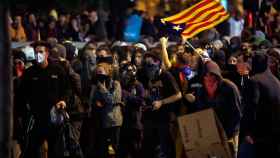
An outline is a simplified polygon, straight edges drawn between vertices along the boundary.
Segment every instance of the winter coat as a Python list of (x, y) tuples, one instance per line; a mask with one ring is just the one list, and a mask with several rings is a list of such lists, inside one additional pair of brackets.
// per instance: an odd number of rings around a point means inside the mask
[[(121, 110), (121, 105), (120, 107), (122, 97), (121, 90), (120, 82), (111, 80), (110, 83), (110, 87), (109, 85), (108, 91), (105, 92), (100, 90), (95, 86), (92, 87), (90, 101), (91, 106), (93, 107), (92, 110), (96, 110), (100, 115), (101, 116), (101, 120), (102, 128), (109, 128), (119, 126), (121, 126), (123, 122), (123, 118)], [(96, 103), (99, 102), (103, 104), (103, 106), (101, 107), (97, 107)]]

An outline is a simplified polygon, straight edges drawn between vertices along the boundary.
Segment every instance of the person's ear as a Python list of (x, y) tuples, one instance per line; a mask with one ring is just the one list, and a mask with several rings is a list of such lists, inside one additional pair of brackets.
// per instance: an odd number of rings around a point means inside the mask
[(49, 51), (50, 50), (46, 49), (45, 54), (46, 60), (49, 56)]

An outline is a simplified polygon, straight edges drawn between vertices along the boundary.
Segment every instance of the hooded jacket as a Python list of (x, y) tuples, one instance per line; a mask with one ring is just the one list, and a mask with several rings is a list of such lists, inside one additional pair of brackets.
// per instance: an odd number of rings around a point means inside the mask
[(204, 87), (200, 88), (199, 92), (198, 90), (196, 105), (197, 110), (202, 110), (208, 108), (213, 108), (217, 115), (226, 133), (228, 138), (230, 138), (234, 136), (238, 131), (241, 117), (241, 113), (240, 109), (241, 99), (240, 94), (237, 87), (234, 83), (229, 80), (223, 78), (221, 74), (221, 71), (219, 67), (216, 63), (212, 61), (209, 61), (205, 63), (205, 64), (203, 76), (204, 76), (208, 73), (214, 74), (217, 77), (218, 81), (218, 85), (215, 96), (214, 98), (208, 98), (207, 92), (206, 91)]
[(250, 104), (246, 105), (244, 111), (244, 116), (242, 120), (242, 132), (244, 129), (244, 134), (252, 136), (255, 140), (256, 143), (261, 142), (273, 142), (274, 138), (280, 136), (280, 96), (280, 82), (271, 72), (268, 67), (268, 57), (263, 53), (257, 53), (252, 59), (252, 70), (254, 75), (251, 78), (253, 84), (252, 93), (254, 93), (254, 96)]

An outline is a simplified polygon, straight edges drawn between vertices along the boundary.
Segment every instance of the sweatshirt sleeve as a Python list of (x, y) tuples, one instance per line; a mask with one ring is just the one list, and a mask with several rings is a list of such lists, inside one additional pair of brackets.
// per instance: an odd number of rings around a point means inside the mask
[(229, 138), (231, 138), (239, 129), (240, 122), (241, 118), (241, 113), (240, 109), (241, 101), (241, 97), (239, 92), (236, 86), (232, 86), (228, 92), (228, 103), (230, 104), (223, 106), (227, 106), (229, 107), (225, 107), (227, 112), (226, 116), (227, 118), (227, 123), (224, 124), (225, 127), (224, 128)]

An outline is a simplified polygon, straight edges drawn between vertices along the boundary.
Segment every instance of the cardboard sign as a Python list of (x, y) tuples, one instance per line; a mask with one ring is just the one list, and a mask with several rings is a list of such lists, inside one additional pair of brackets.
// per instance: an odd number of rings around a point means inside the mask
[(178, 119), (179, 127), (185, 152), (187, 158), (232, 158), (230, 152), (229, 147), (225, 133), (213, 110), (212, 109), (209, 109), (180, 117)]

